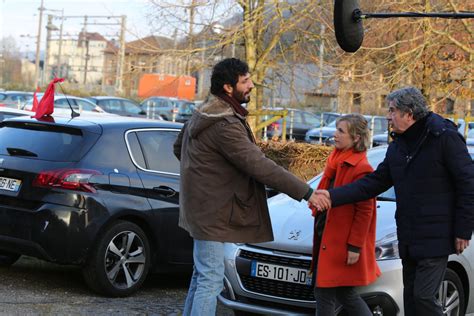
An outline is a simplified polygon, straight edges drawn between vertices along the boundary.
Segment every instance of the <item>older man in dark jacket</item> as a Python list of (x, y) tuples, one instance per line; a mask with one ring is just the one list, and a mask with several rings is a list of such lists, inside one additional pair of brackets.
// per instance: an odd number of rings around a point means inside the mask
[(428, 111), (425, 99), (418, 89), (410, 87), (392, 92), (387, 98), (389, 108), (387, 118), (392, 127), (392, 136), (394, 140), (389, 146), (384, 160), (373, 173), (349, 185), (326, 191), (319, 191), (319, 199), (315, 206), (319, 209), (345, 204), (374, 197), (394, 186), (397, 198), (396, 222), (400, 256), (403, 264), (404, 298), (405, 315), (444, 315), (436, 296), (446, 270), (448, 256), (453, 253), (461, 253), (469, 244), (474, 227), (474, 166), (463, 139), (452, 122)]
[(223, 288), (224, 268), (224, 242), (261, 242), (273, 240), (273, 234), (267, 206), (265, 184), (287, 194), (297, 200), (305, 199), (315, 202), (311, 187), (266, 157), (255, 143), (252, 132), (246, 120), (247, 110), (240, 105), (249, 101), (250, 92), (253, 87), (247, 64), (237, 59), (232, 58), (221, 61), (214, 67), (211, 79), (211, 95), (206, 103), (199, 107), (183, 128), (175, 144), (174, 152), (180, 161), (181, 186), (179, 226), (188, 231), (194, 240), (194, 269), (183, 315), (198, 315), (209, 316), (215, 314), (217, 296)]

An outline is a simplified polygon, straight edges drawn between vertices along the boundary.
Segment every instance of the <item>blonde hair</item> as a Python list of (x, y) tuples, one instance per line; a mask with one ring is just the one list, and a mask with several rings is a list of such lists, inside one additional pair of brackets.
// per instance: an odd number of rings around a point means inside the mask
[(354, 141), (358, 135), (359, 136), (359, 140), (355, 142), (353, 146), (353, 150), (357, 152), (363, 152), (367, 150), (369, 146), (370, 142), (370, 133), (367, 120), (361, 115), (356, 113), (344, 115), (338, 118), (336, 122), (336, 126), (342, 121), (347, 122), (348, 128), (348, 133)]

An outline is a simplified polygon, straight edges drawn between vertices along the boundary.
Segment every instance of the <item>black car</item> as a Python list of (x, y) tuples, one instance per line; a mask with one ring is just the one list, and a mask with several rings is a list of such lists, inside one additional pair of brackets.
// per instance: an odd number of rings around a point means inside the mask
[[(319, 127), (321, 123), (321, 116), (306, 111), (295, 109), (287, 109), (289, 114), (285, 117), (286, 125), (286, 139), (294, 139), (297, 141), (304, 141), (306, 133), (313, 128)], [(279, 120), (269, 125), (267, 129), (267, 137), (272, 138), (276, 136), (280, 137), (282, 134), (283, 123), (283, 119), (279, 119)]]
[(189, 101), (180, 99), (160, 97), (151, 97), (144, 100), (140, 105), (150, 118), (154, 118), (158, 116), (165, 120), (176, 122), (185, 122), (190, 119), (196, 106), (194, 102)]
[(118, 97), (104, 96), (95, 96), (87, 98), (90, 101), (99, 106), (107, 112), (123, 116), (136, 117), (140, 117), (145, 118), (147, 113), (141, 108), (139, 104), (134, 101), (127, 99)]
[(143, 119), (117, 117), (106, 117), (35, 119), (27, 117), (14, 118), (0, 122), (0, 265), (11, 265), (22, 255), (28, 255), (56, 263), (81, 266), (87, 284), (99, 293), (110, 296), (127, 296), (138, 290), (149, 272), (190, 271), (192, 267), (192, 240), (186, 232), (178, 227), (179, 163), (173, 154), (172, 146), (183, 124)]

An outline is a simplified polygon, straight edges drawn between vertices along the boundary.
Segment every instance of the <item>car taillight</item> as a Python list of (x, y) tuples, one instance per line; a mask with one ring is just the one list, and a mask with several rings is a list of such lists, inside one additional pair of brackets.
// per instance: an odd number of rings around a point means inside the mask
[(82, 169), (58, 169), (56, 170), (43, 171), (39, 173), (33, 182), (33, 186), (44, 187), (59, 188), (63, 189), (81, 191), (95, 193), (96, 191), (93, 186), (89, 183), (89, 179), (94, 175), (102, 174), (99, 172), (94, 170)]
[(179, 111), (179, 109), (177, 108), (173, 108), (171, 111), (172, 113), (177, 114)]
[(280, 124), (277, 122), (272, 123), (270, 125), (270, 129), (273, 130), (279, 130), (280, 128)]

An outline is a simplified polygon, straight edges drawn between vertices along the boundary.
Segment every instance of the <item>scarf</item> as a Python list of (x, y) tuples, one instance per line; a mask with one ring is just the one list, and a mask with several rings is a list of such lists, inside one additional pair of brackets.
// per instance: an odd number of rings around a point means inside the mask
[[(337, 167), (348, 158), (356, 153), (351, 149), (343, 151), (344, 150), (334, 149), (328, 158), (323, 174), (322, 178), (317, 188), (318, 189), (324, 189), (326, 190), (330, 188), (330, 184), (335, 179)], [(316, 210), (313, 208), (311, 208), (313, 217), (316, 215)]]
[(246, 117), (247, 116), (249, 112), (243, 107), (242, 106), (235, 98), (228, 95), (224, 93), (221, 93), (217, 95), (217, 96), (227, 103), (233, 108), (235, 112), (244, 117)]

